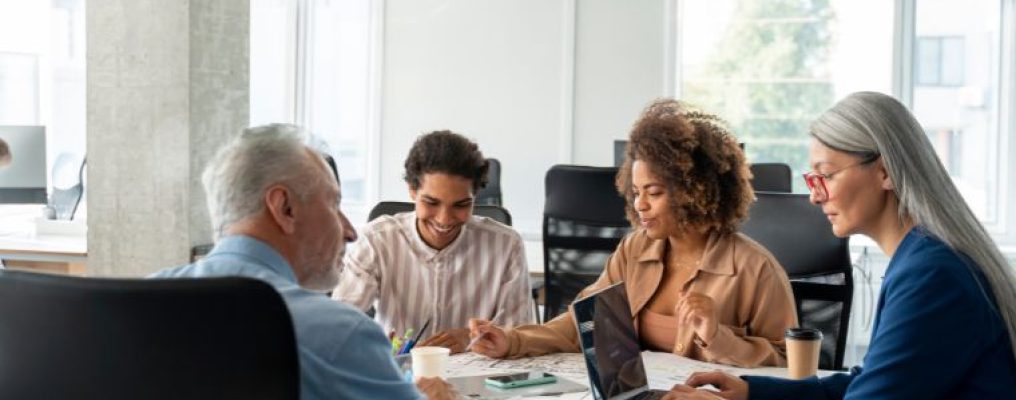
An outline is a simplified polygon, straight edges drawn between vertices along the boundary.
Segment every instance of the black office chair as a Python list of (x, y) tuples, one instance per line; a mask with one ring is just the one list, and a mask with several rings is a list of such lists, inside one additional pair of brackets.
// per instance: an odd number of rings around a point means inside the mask
[(595, 167), (568, 165), (555, 165), (546, 173), (545, 184), (546, 195), (543, 220), (544, 273), (545, 305), (544, 312), (544, 322), (563, 312), (579, 292), (598, 278), (610, 256), (624, 236), (630, 231), (631, 227), (625, 215), (625, 201), (617, 192), (614, 182), (618, 167)]
[(496, 158), (487, 158), (489, 167), (488, 172), (488, 183), (476, 193), (474, 201), (476, 205), (487, 205), (502, 206), (502, 195), (500, 182), (501, 170), (501, 164)]
[(801, 327), (819, 328), (824, 335), (820, 357), (819, 368), (842, 370), (853, 292), (852, 265), (849, 253), (848, 239), (834, 236), (829, 222), (820, 209), (809, 203), (808, 195), (766, 192), (756, 192), (757, 202), (753, 204), (749, 212), (749, 219), (741, 226), (741, 231), (767, 248), (781, 264), (790, 278)]
[(752, 182), (752, 186), (755, 191), (779, 192), (788, 193), (792, 192), (792, 174), (791, 169), (787, 164), (779, 163), (754, 163), (749, 166), (751, 172), (753, 176)]
[(7, 399), (193, 399), (260, 398), (297, 399), (299, 395), (299, 366), (292, 321), (280, 295), (269, 285), (260, 281), (243, 278), (148, 280), (85, 278), (0, 270), (0, 398)]
[[(368, 218), (368, 222), (373, 220), (382, 215), (391, 215), (414, 210), (414, 204), (409, 202), (387, 201), (382, 201), (373, 207), (369, 213)], [(502, 207), (495, 205), (480, 205), (478, 204), (473, 206), (473, 215), (486, 217), (510, 226), (512, 225), (512, 219), (510, 213)]]

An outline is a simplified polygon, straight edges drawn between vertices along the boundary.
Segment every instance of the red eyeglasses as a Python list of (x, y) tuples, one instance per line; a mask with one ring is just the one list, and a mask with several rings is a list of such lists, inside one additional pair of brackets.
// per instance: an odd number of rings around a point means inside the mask
[(868, 164), (876, 160), (880, 157), (877, 153), (859, 162), (839, 169), (831, 172), (825, 173), (812, 172), (804, 173), (803, 177), (810, 191), (821, 201), (828, 198), (828, 190), (826, 185), (826, 181), (832, 179), (837, 174), (848, 169)]

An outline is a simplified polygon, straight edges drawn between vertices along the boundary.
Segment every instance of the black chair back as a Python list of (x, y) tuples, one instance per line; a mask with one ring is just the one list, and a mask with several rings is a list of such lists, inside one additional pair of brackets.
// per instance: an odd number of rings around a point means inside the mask
[(299, 398), (299, 367), (292, 321), (281, 296), (265, 282), (244, 278), (184, 279), (154, 280), (85, 278), (0, 270), (0, 399), (48, 398), (143, 399)]
[(545, 180), (546, 195), (543, 220), (544, 269), (545, 306), (544, 311), (544, 322), (563, 312), (579, 292), (598, 278), (610, 256), (631, 227), (625, 215), (625, 201), (617, 192), (614, 182), (618, 167), (595, 167), (568, 165), (555, 165), (547, 173)]
[(792, 192), (792, 173), (789, 165), (781, 163), (756, 163), (749, 166), (751, 172), (753, 176), (752, 182), (752, 186), (755, 191), (779, 192), (788, 193)]
[(502, 194), (500, 182), (501, 170), (501, 164), (496, 158), (488, 158), (488, 183), (476, 193), (474, 201), (476, 205), (487, 205), (502, 206)]
[(824, 335), (819, 365), (823, 369), (842, 369), (853, 293), (852, 267), (847, 239), (833, 236), (830, 223), (819, 207), (810, 204), (808, 195), (784, 193), (756, 192), (757, 202), (753, 204), (749, 212), (749, 218), (741, 227), (742, 232), (767, 248), (783, 266), (790, 278), (801, 327), (818, 328)]
[[(387, 201), (382, 201), (373, 207), (369, 213), (368, 218), (368, 222), (373, 220), (382, 215), (391, 215), (414, 210), (414, 204), (409, 202)], [(473, 215), (488, 217), (509, 226), (513, 225), (510, 213), (505, 209), (499, 206), (493, 205), (477, 205), (473, 206)]]

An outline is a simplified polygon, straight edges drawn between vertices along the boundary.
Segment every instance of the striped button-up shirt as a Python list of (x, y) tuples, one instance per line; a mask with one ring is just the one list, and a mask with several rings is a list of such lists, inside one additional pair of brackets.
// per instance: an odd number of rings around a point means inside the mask
[(414, 211), (390, 216), (382, 216), (368, 224), (346, 257), (339, 285), (332, 294), (334, 298), (364, 310), (375, 307), (375, 318), (387, 332), (393, 330), (400, 335), (411, 328), (416, 332), (431, 321), (422, 338), (444, 330), (467, 327), (469, 319), (475, 317), (492, 320), (498, 324), (511, 326), (531, 323), (533, 318), (528, 271), (521, 236), (510, 227), (484, 217), (473, 216), (462, 228), (457, 238), (441, 251), (428, 246), (418, 234)]

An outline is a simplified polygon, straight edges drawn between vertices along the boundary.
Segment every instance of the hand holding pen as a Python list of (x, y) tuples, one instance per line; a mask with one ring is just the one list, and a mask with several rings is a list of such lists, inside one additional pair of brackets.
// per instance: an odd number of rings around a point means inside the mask
[(420, 343), (420, 346), (435, 346), (448, 348), (452, 354), (460, 353), (467, 350), (467, 343), (469, 340), (469, 328), (460, 328), (458, 329), (450, 329), (437, 333)]
[(484, 355), (493, 358), (502, 358), (507, 355), (509, 348), (508, 340), (505, 331), (488, 320), (474, 319), (469, 320), (469, 334), (473, 338), (467, 346), (467, 349), (471, 350), (475, 353)]

